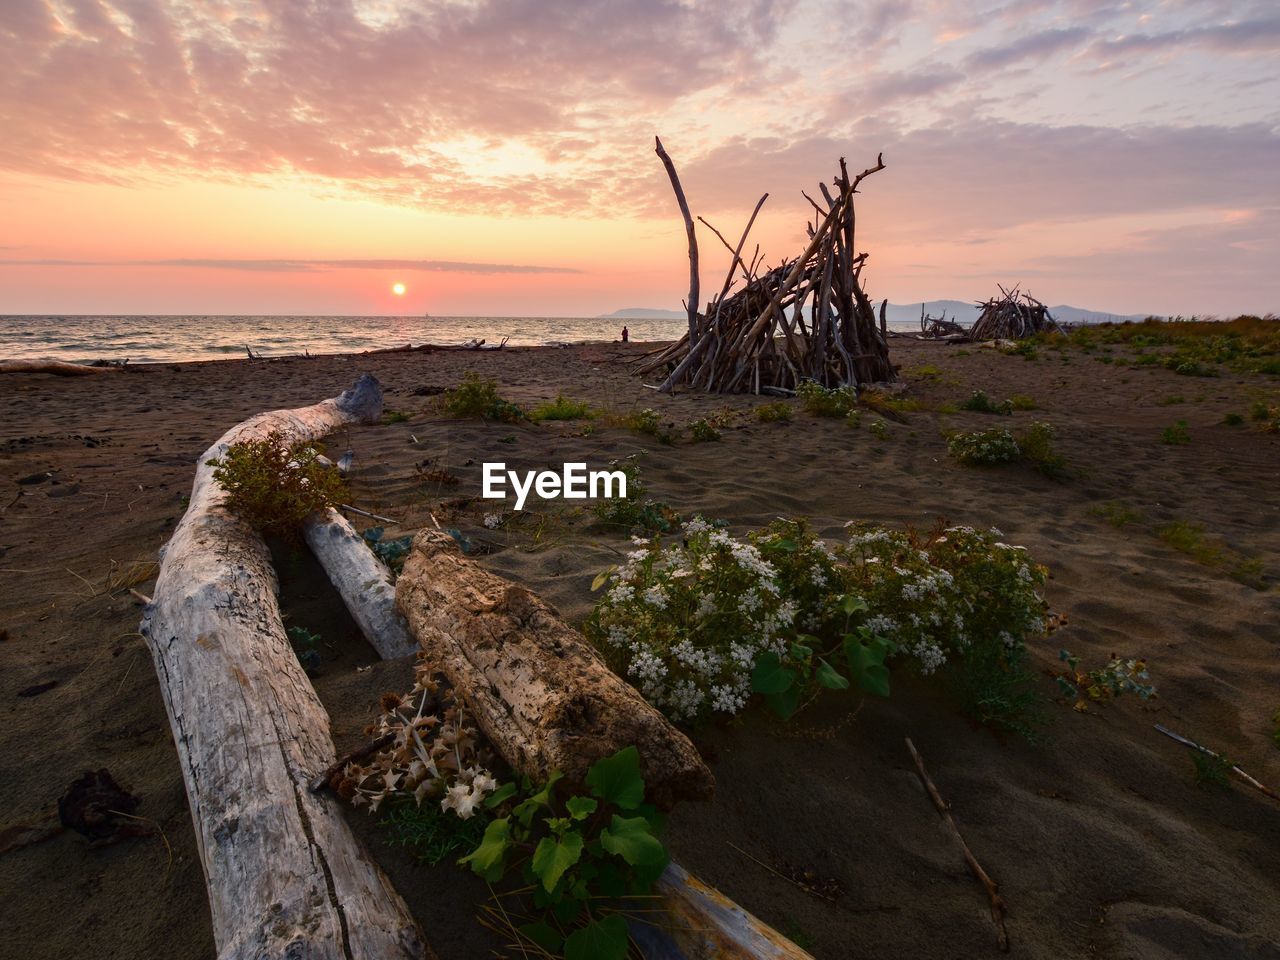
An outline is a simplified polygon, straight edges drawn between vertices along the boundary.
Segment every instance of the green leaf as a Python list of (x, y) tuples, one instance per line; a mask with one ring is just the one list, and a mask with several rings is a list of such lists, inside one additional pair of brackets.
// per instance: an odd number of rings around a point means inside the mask
[(539, 921), (519, 926), (517, 930), (521, 935), (548, 953), (554, 954), (560, 952), (564, 941), (560, 933), (544, 921)]
[(633, 866), (653, 866), (660, 863), (665, 866), (667, 859), (667, 853), (661, 841), (652, 834), (648, 821), (644, 817), (624, 818), (615, 814), (609, 826), (600, 832), (600, 842), (605, 851), (621, 858)]
[(850, 681), (840, 673), (824, 659), (819, 659), (819, 666), (815, 675), (817, 682), (826, 689), (839, 690), (849, 689)]
[(628, 746), (610, 757), (599, 760), (590, 768), (585, 781), (595, 796), (624, 810), (635, 810), (644, 800), (644, 781), (640, 773), (640, 759), (638, 751), (634, 746)]
[(602, 588), (616, 569), (615, 567), (610, 567), (598, 574), (593, 580), (591, 586), (591, 592), (595, 592)]
[(543, 837), (534, 852), (531, 863), (535, 874), (541, 878), (544, 889), (550, 893), (554, 889), (566, 870), (578, 862), (581, 856), (584, 842), (581, 834), (572, 830), (558, 840), (551, 837)]
[(500, 787), (487, 797), (485, 801), (485, 805), (487, 809), (494, 809), (517, 792), (517, 785), (513, 782), (507, 782)]
[(512, 813), (525, 828), (529, 827), (533, 817), (539, 808), (551, 806), (551, 796), (555, 785), (564, 775), (557, 770), (552, 772), (548, 780), (537, 793), (530, 796), (515, 807)]
[(845, 637), (844, 649), (852, 678), (857, 682), (860, 688), (868, 692), (887, 697), (889, 693), (889, 672), (884, 663), (888, 648), (881, 640), (867, 644), (852, 636)]
[(787, 552), (793, 552), (798, 549), (798, 545), (795, 540), (787, 539), (783, 539), (775, 542), (773, 546), (778, 549)]
[(584, 796), (573, 796), (566, 803), (566, 807), (573, 820), (583, 820), (597, 809), (598, 803), (596, 799)]
[(795, 682), (795, 672), (782, 666), (779, 657), (774, 652), (764, 652), (756, 662), (751, 678), (753, 691), (766, 694), (780, 694), (790, 689)]
[(784, 720), (790, 719), (800, 706), (801, 690), (799, 686), (792, 686), (786, 690), (779, 693), (766, 694), (766, 702), (775, 713)]
[(840, 610), (847, 614), (851, 614), (869, 609), (866, 601), (861, 597), (855, 594), (846, 594), (840, 598), (838, 605)]
[(564, 960), (624, 960), (628, 947), (629, 939), (626, 921), (621, 915), (615, 913), (590, 923), (568, 936), (564, 943)]
[(804, 661), (808, 661), (812, 656), (813, 652), (812, 648), (800, 643), (794, 642), (790, 644), (790, 655), (793, 660)]
[(506, 852), (510, 844), (510, 818), (500, 818), (494, 820), (487, 826), (481, 842), (471, 853), (459, 860), (459, 864), (469, 863), (473, 871), (490, 883), (500, 880), (504, 872), (504, 861)]

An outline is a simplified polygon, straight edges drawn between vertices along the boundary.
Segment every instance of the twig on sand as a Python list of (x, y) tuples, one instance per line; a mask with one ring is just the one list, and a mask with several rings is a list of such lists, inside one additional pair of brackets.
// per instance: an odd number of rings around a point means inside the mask
[(1168, 737), (1185, 746), (1224, 763), (1231, 763), (1230, 770), (1245, 782), (1265, 795), (1280, 802), (1280, 793), (1263, 784), (1247, 773), (1240, 767), (1216, 752), (1172, 731), (1161, 724), (1157, 723), (1153, 726), (1160, 732)]
[(152, 602), (152, 598), (142, 593), (134, 588), (129, 588), (129, 593), (145, 605), (149, 606)]
[(989, 899), (992, 918), (997, 930), (997, 942), (1001, 952), (1008, 952), (1010, 948), (1009, 940), (1004, 921), (1006, 907), (1000, 894), (998, 884), (981, 866), (961, 835), (946, 803), (926, 771), (922, 758), (909, 737), (904, 740), (914, 761), (920, 777), (934, 804), (953, 837), (960, 847), (969, 869), (983, 886)]
[(111, 809), (106, 812), (119, 816), (149, 824), (154, 826), (166, 850), (168, 859), (165, 874), (166, 880), (173, 865), (173, 851), (161, 824), (157, 821), (150, 818)]
[(399, 525), (399, 521), (381, 516), (355, 507), (347, 504), (339, 504), (339, 508), (345, 511), (349, 512), (385, 523)]

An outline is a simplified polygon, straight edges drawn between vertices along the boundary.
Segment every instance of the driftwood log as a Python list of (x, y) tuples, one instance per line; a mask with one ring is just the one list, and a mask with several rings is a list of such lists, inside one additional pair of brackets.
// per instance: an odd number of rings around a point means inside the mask
[(233, 428), (199, 458), (189, 508), (164, 551), (153, 602), (146, 608), (141, 630), (152, 653), (183, 774), (209, 894), (214, 936), (220, 960), (278, 957), (397, 960), (430, 955), (404, 903), (349, 830), (335, 798), (311, 794), (308, 780), (335, 760), (327, 716), (286, 637), (276, 597), (277, 582), (266, 546), (244, 521), (230, 513), (207, 460), (223, 455), (231, 444), (280, 432), (288, 442), (320, 438), (344, 423), (377, 420), (382, 408), (381, 387), (367, 374), (339, 397), (305, 408), (261, 414)]
[(420, 649), (395, 606), (395, 592), (390, 573), (348, 521), (333, 508), (308, 518), (304, 526), (304, 538), (365, 637), (383, 659), (391, 659), (416, 653)]
[(36, 360), (10, 359), (0, 361), (0, 373), (46, 373), (61, 376), (80, 376), (123, 371), (124, 366), (115, 364), (107, 365), (87, 365), (55, 360)]
[(515, 770), (538, 782), (557, 769), (579, 783), (593, 763), (628, 745), (637, 746), (649, 795), (659, 806), (670, 807), (676, 800), (710, 798), (715, 781), (692, 744), (630, 686), (610, 671), (590, 644), (537, 595), (472, 563), (462, 555), (456, 542), (444, 532), (426, 529), (417, 535), (397, 584), (397, 603), (417, 639), (436, 661), (493, 746)]

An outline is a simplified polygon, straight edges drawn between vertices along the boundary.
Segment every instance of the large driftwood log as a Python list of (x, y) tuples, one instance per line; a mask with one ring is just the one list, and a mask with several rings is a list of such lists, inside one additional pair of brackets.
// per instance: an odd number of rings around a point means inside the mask
[(538, 596), (464, 559), (455, 541), (442, 531), (426, 530), (418, 533), (397, 584), (397, 603), (418, 641), (435, 659), (492, 744), (514, 769), (540, 782), (556, 769), (579, 781), (594, 762), (630, 744), (638, 748), (648, 792), (657, 804), (668, 807), (678, 799), (710, 797), (715, 781), (691, 743), (629, 685), (611, 672), (588, 642)]
[(125, 368), (121, 365), (94, 366), (55, 360), (34, 360), (12, 359), (10, 360), (0, 360), (0, 373), (46, 373), (61, 376), (80, 376), (114, 372), (119, 372)]
[(141, 628), (154, 659), (183, 774), (209, 894), (215, 940), (221, 960), (254, 960), (261, 957), (418, 959), (428, 952), (402, 899), (352, 835), (334, 799), (309, 793), (308, 778), (334, 761), (328, 717), (289, 645), (276, 599), (277, 582), (265, 544), (243, 521), (229, 512), (207, 461), (220, 456), (234, 443), (280, 432), (289, 442), (317, 438), (348, 422), (377, 420), (382, 406), (381, 388), (368, 374), (342, 396), (305, 408), (261, 414), (233, 428), (200, 457), (188, 510), (165, 550), (152, 604), (146, 610)]
[(310, 517), (304, 526), (305, 539), (366, 638), (384, 660), (415, 654), (420, 649), (395, 606), (395, 591), (389, 572), (347, 520), (333, 508)]
[(661, 913), (639, 913), (629, 924), (632, 936), (646, 960), (703, 960), (708, 957), (723, 960), (813, 960), (811, 955), (715, 889), (705, 884), (673, 862), (658, 880), (653, 892), (661, 898)]

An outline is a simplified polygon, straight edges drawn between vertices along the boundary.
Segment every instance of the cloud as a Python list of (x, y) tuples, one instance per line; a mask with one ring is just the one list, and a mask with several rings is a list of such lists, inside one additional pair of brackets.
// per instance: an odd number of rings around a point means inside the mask
[(1080, 47), (1082, 42), (1093, 35), (1092, 28), (1077, 26), (1078, 27), (1048, 29), (1024, 35), (1002, 46), (984, 47), (967, 56), (966, 63), (972, 69), (1000, 69), (1028, 59), (1043, 59), (1067, 49)]
[(572, 274), (582, 272), (575, 268), (548, 266), (403, 259), (235, 259), (189, 258), (184, 259), (90, 260), (60, 259), (0, 259), (0, 266), (83, 267), (172, 267), (276, 273), (312, 272), (347, 269), (392, 270), (422, 272), (496, 274)]

